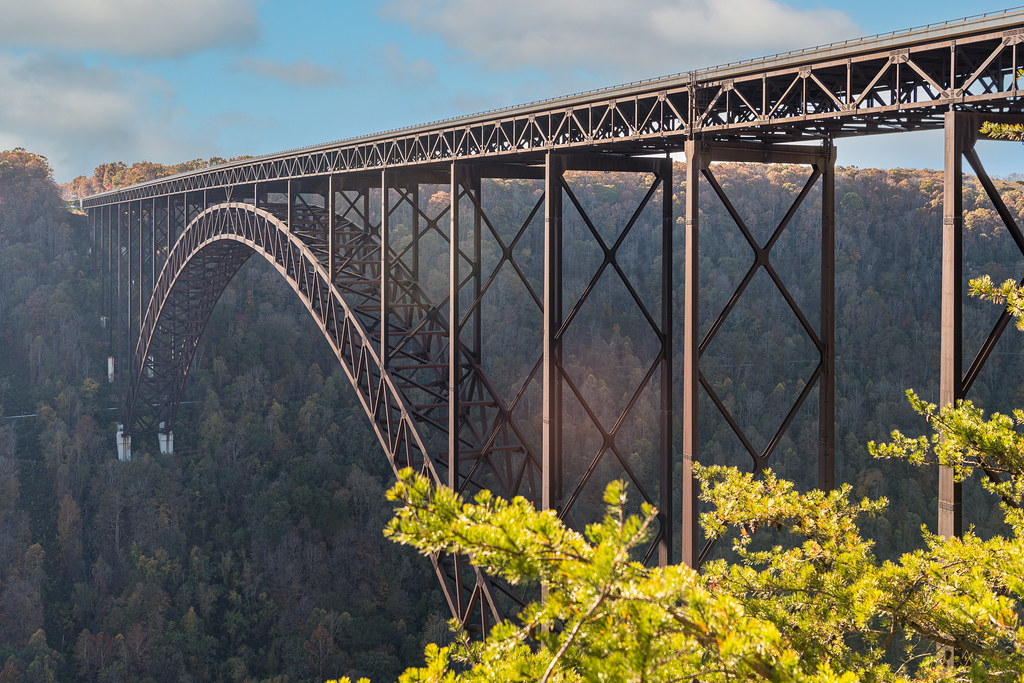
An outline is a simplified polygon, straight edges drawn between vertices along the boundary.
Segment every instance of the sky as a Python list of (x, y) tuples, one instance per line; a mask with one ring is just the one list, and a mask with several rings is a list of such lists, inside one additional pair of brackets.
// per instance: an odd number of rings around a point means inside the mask
[[(175, 163), (189, 159), (267, 154), (749, 58), (1007, 8), (990, 0), (859, 0), (296, 0), (0, 0), (0, 150), (22, 147), (48, 158), (60, 183), (91, 172), (96, 165), (109, 161)], [(934, 133), (914, 133), (838, 141), (838, 164), (865, 167), (942, 167), (942, 137)], [(1024, 173), (1024, 147), (1010, 143), (987, 143), (981, 154), (992, 174)]]

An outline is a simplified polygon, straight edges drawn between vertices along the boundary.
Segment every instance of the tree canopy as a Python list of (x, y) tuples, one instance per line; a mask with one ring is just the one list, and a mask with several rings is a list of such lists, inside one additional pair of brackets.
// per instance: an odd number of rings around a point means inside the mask
[[(930, 437), (909, 438), (895, 431), (891, 443), (871, 446), (877, 457), (903, 458), (915, 463), (952, 465), (961, 481), (977, 470), (1005, 477), (985, 479), (986, 488), (1001, 498), (1010, 535), (983, 539), (969, 532), (961, 538), (941, 538), (922, 529), (924, 548), (891, 561), (879, 561), (860, 529), (860, 520), (883, 510), (886, 500), (852, 500), (852, 487), (802, 493), (767, 470), (759, 479), (727, 467), (697, 467), (706, 509), (700, 520), (707, 535), (720, 538), (734, 528), (736, 561), (710, 561), (699, 573), (686, 566), (646, 567), (630, 553), (645, 539), (656, 511), (648, 506), (642, 516), (625, 515), (626, 488), (617, 481), (606, 488), (607, 515), (582, 534), (565, 527), (552, 511), (537, 511), (524, 499), (505, 501), (481, 491), (471, 503), (407, 470), (388, 494), (401, 505), (384, 533), (425, 553), (440, 551), (467, 554), (480, 566), (513, 583), (543, 582), (548, 599), (528, 605), (515, 621), (501, 623), (480, 643), (463, 635), (449, 647), (428, 646), (425, 667), (407, 670), (402, 681), (585, 680), (644, 681), (765, 679), (774, 681), (931, 680), (1018, 680), (1024, 668), (1024, 632), (1019, 623), (1024, 593), (1024, 517), (1019, 508), (1024, 491), (1024, 439), (1018, 431), (1024, 412), (987, 418), (968, 401), (939, 410), (910, 393), (911, 403), (936, 429)], [(777, 542), (763, 547), (753, 542), (762, 529), (774, 530)], [(935, 644), (950, 647), (958, 656), (951, 662)]]
[(176, 174), (200, 170), (233, 161), (251, 158), (248, 154), (230, 159), (215, 156), (208, 159), (197, 159), (168, 165), (146, 161), (136, 162), (130, 165), (122, 161), (103, 163), (95, 167), (93, 176), (80, 175), (62, 186), (62, 192), (66, 198), (79, 198)]

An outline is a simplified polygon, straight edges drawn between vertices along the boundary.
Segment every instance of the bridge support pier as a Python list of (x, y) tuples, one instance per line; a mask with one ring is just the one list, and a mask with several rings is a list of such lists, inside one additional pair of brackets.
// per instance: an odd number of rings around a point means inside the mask
[[(699, 434), (698, 423), (701, 388), (750, 456), (754, 474), (767, 467), (781, 440), (815, 387), (818, 393), (818, 420), (817, 487), (828, 490), (834, 487), (835, 393), (834, 267), (835, 252), (834, 185), (834, 149), (829, 140), (820, 148), (804, 146), (707, 142), (699, 138), (686, 141), (687, 173), (685, 239), (683, 373), (682, 558), (689, 565), (696, 568), (707, 558), (713, 543), (701, 540), (699, 526), (698, 484), (693, 475), (693, 463), (699, 462)], [(700, 359), (751, 282), (762, 271), (769, 278), (816, 349), (819, 363), (772, 438), (762, 447), (755, 447), (701, 370)], [(751, 248), (753, 261), (746, 274), (706, 333), (701, 335), (699, 311), (699, 253), (700, 186), (703, 180), (713, 191)], [(811, 169), (808, 179), (767, 241), (762, 244), (755, 238), (713, 173), (712, 162), (806, 165)], [(793, 298), (771, 262), (771, 251), (815, 185), (819, 185), (821, 199), (820, 310), (816, 329)]]
[(159, 426), (159, 430), (157, 434), (159, 451), (162, 454), (173, 454), (173, 430), (165, 428), (165, 422), (161, 422)]
[[(940, 405), (948, 405), (964, 398), (965, 391), (962, 369), (963, 341), (962, 318), (963, 267), (962, 238), (963, 220), (962, 197), (963, 173), (962, 162), (964, 149), (972, 149), (976, 136), (968, 127), (969, 119), (961, 112), (946, 112), (943, 205), (940, 346)], [(954, 481), (953, 468), (940, 466), (938, 489), (938, 533), (943, 536), (960, 536), (962, 532), (962, 484)]]
[(123, 424), (119, 423), (116, 435), (116, 443), (118, 460), (122, 462), (127, 462), (131, 460), (131, 435), (125, 433)]
[[(964, 158), (968, 161), (998, 215), (1020, 252), (1024, 257), (1024, 233), (1005, 204), (987, 172), (975, 147), (977, 141), (984, 136), (979, 132), (984, 122), (1024, 125), (1024, 114), (984, 114), (952, 110), (945, 113), (945, 145), (943, 201), (939, 405), (946, 406), (966, 398), (971, 387), (979, 376), (1012, 317), (1004, 309), (969, 367), (964, 371), (963, 295), (965, 288), (963, 277), (963, 221)], [(938, 534), (949, 537), (960, 536), (963, 530), (963, 492), (961, 483), (956, 482), (952, 468), (940, 466), (938, 489)]]

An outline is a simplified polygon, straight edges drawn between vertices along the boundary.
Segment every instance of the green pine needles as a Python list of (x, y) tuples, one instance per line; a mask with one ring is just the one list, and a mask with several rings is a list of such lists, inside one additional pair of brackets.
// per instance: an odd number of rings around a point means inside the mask
[[(537, 511), (522, 497), (508, 502), (483, 491), (471, 502), (406, 470), (388, 496), (401, 504), (384, 534), (425, 553), (440, 551), (469, 555), (479, 566), (514, 583), (543, 582), (548, 599), (528, 605), (516, 619), (499, 625), (480, 643), (460, 634), (452, 646), (427, 648), (425, 667), (407, 670), (402, 681), (857, 681), (1019, 680), (1024, 667), (1023, 633), (1018, 624), (1024, 580), (1023, 521), (1016, 506), (1024, 491), (1023, 442), (1013, 428), (1020, 422), (994, 415), (988, 422), (968, 402), (939, 411), (910, 395), (915, 407), (937, 428), (936, 436), (911, 439), (894, 432), (892, 443), (871, 447), (879, 457), (900, 457), (912, 462), (954, 465), (960, 478), (980, 469), (1003, 475), (985, 485), (1002, 498), (1012, 537), (946, 539), (923, 532), (925, 547), (894, 562), (878, 562), (858, 522), (884, 508), (886, 500), (851, 501), (851, 488), (801, 493), (768, 471), (758, 478), (724, 467), (697, 468), (706, 510), (701, 521), (707, 535), (721, 537), (734, 530), (736, 561), (711, 561), (698, 573), (683, 565), (654, 568), (632, 561), (630, 551), (646, 540), (656, 512), (648, 506), (641, 517), (625, 515), (626, 486), (614, 481), (606, 490), (607, 515), (581, 534), (566, 528), (551, 511)], [(752, 540), (760, 528), (775, 528), (789, 541), (757, 550)], [(947, 665), (934, 644), (952, 647), (958, 654), (956, 664)]]

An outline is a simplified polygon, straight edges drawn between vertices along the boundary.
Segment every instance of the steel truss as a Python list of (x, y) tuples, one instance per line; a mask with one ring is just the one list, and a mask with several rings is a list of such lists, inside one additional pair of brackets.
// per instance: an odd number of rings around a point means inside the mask
[[(649, 211), (662, 254), (672, 254), (672, 168), (669, 159), (623, 159), (549, 154), (545, 166), (546, 233), (545, 237), (543, 371), (543, 509), (557, 509), (560, 516), (572, 522), (584, 497), (598, 498), (607, 480), (594, 476), (599, 467), (609, 469), (635, 489), (642, 502), (650, 503), (660, 511), (658, 532), (644, 559), (651, 559), (656, 551), (660, 564), (672, 561), (671, 523), (672, 503), (672, 287), (671, 258), (662, 258), (658, 294), (645, 296), (621, 257), (622, 246), (636, 234), (641, 218)], [(622, 387), (628, 399), (614, 410), (598, 411), (584, 387), (585, 379), (568, 367), (567, 358), (580, 350), (572, 346), (572, 336), (599, 287), (620, 287), (626, 294), (620, 320), (625, 322), (631, 309), (640, 321), (631, 332), (638, 343), (645, 335), (654, 341), (653, 353), (637, 382)], [(600, 228), (609, 219), (590, 215), (568, 175), (581, 169), (645, 175), (646, 194), (624, 225)], [(655, 393), (658, 418), (658, 444), (652, 469), (657, 474), (653, 483), (639, 474), (640, 464), (627, 451), (621, 433), (647, 391)], [(599, 247), (601, 257), (588, 268), (582, 266), (574, 277), (582, 286), (572, 305), (567, 305), (566, 229), (571, 210), (580, 226), (576, 231)], [(566, 417), (570, 412), (567, 398), (578, 406), (580, 428), (573, 445), (565, 440)], [(606, 321), (609, 328), (617, 321)], [(588, 443), (586, 433), (594, 435)]]
[[(227, 283), (252, 254), (259, 253), (285, 277), (319, 325), (356, 390), (394, 469), (411, 466), (467, 494), (485, 487), (507, 497), (522, 495), (570, 520), (578, 511), (581, 492), (605, 485), (593, 475), (601, 460), (617, 462), (641, 498), (661, 508), (659, 532), (646, 555), (668, 563), (671, 552), (671, 262), (663, 264), (658, 297), (640, 295), (618, 253), (643, 221), (654, 222), (662, 250), (671, 254), (672, 201), (669, 159), (612, 159), (596, 155), (550, 155), (544, 166), (453, 164), (447, 172), (385, 172), (375, 179), (365, 174), (257, 184), (222, 193), (190, 193), (96, 210), (96, 235), (109, 246), (116, 239), (118, 312), (119, 377), (127, 377), (123, 433), (128, 436), (171, 433), (187, 374), (205, 325)], [(603, 421), (562, 359), (568, 337), (599, 284), (612, 277), (625, 288), (658, 351), (612, 422)], [(452, 611), (463, 623), (483, 630), (524, 602), (527, 597), (491, 579), (461, 558), (436, 556), (433, 563)], [(644, 175), (647, 191), (625, 225), (616, 225), (610, 241), (581, 203), (569, 177), (577, 169)], [(497, 316), (543, 321), (544, 349), (517, 369), (510, 389), (501, 390), (486, 371), (490, 319)], [(656, 394), (660, 413), (656, 485), (635, 474), (619, 434), (645, 392)], [(569, 204), (603, 254), (572, 306), (563, 306), (563, 204)], [(573, 453), (575, 478), (566, 478), (561, 446), (562, 391), (586, 414), (601, 438), (592, 453)], [(491, 220), (487, 199), (491, 180), (539, 185), (525, 194), (524, 217), (510, 229)], [(433, 255), (446, 250), (449, 269), (440, 302), (425, 283), (422, 259), (432, 241)], [(534, 313), (508, 309), (499, 299), (510, 279), (522, 290)], [(543, 384), (541, 406), (530, 404), (531, 390)], [(524, 245), (542, 245), (543, 262)], [(124, 351), (134, 338), (134, 354)], [(485, 246), (493, 258), (481, 258)]]
[(86, 208), (138, 199), (285, 179), (493, 157), (531, 157), (539, 164), (548, 151), (603, 150), (625, 155), (682, 148), (686, 140), (700, 135), (709, 140), (797, 141), (894, 131), (942, 128), (944, 112), (952, 107), (1004, 112), (1020, 111), (1019, 45), (1024, 37), (1024, 11), (1017, 10), (881, 36), (683, 74), (575, 96), (229, 164), (97, 195), (82, 201)]

